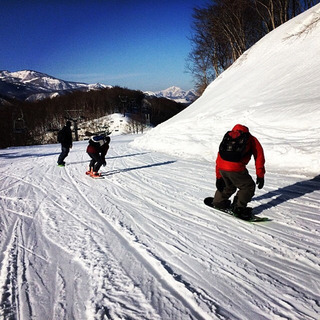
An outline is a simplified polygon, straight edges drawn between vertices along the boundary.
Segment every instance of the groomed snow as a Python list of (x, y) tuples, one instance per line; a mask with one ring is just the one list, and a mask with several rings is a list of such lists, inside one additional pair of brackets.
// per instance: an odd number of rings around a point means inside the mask
[(0, 199), (1, 211), (0, 230), (0, 319), (197, 319), (285, 319), (314, 320), (319, 318), (319, 296), (320, 260), (319, 256), (320, 224), (319, 220), (320, 178), (311, 179), (303, 177), (269, 172), (266, 187), (258, 191), (252, 204), (260, 215), (269, 217), (272, 221), (261, 224), (251, 224), (220, 214), (216, 214), (203, 204), (203, 198), (212, 195), (214, 190), (214, 166), (212, 162), (179, 158), (156, 152), (138, 151), (129, 144), (135, 136), (117, 136), (112, 139), (106, 167), (101, 170), (106, 174), (104, 179), (94, 180), (85, 175), (89, 158), (85, 151), (87, 142), (75, 143), (64, 169), (55, 165), (60, 149), (57, 145), (14, 148), (3, 150), (0, 157), (1, 178)]
[[(112, 137), (103, 179), (95, 180), (85, 175), (89, 159), (85, 151), (88, 142), (76, 142), (67, 159), (67, 166), (62, 168), (55, 166), (61, 148), (58, 144), (41, 146), (10, 148), (0, 151), (0, 319), (67, 320), (99, 319), (224, 320), (318, 320), (320, 312), (320, 268), (319, 245), (320, 238), (319, 111), (320, 45), (319, 4), (312, 9), (279, 28), (260, 41), (233, 66), (209, 86), (203, 96), (183, 112), (143, 136), (125, 135)], [(272, 221), (253, 224), (214, 212), (203, 204), (203, 198), (214, 195), (215, 187), (214, 161), (221, 136), (236, 123), (246, 124), (263, 145), (267, 160), (266, 184), (262, 190), (257, 190), (251, 204), (258, 215), (269, 217)], [(248, 169), (255, 178), (252, 162)]]

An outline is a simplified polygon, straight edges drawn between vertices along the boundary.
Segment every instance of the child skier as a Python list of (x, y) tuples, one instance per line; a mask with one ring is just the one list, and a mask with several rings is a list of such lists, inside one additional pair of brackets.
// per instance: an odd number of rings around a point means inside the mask
[(105, 135), (101, 135), (99, 136), (95, 136), (91, 138), (90, 137), (89, 144), (86, 151), (91, 158), (91, 160), (89, 166), (89, 170), (85, 174), (89, 175), (94, 178), (102, 176), (101, 175), (101, 173), (97, 173), (102, 165), (105, 166), (106, 162), (105, 157), (109, 149), (110, 137), (106, 137)]
[(249, 133), (249, 129), (245, 126), (238, 124), (231, 131), (227, 132), (223, 140), (220, 145), (216, 161), (216, 185), (217, 189), (213, 201), (213, 206), (220, 209), (228, 209), (232, 202), (228, 199), (239, 189), (233, 201), (231, 208), (234, 214), (244, 219), (249, 220), (252, 216), (251, 209), (246, 206), (250, 202), (255, 192), (255, 183), (246, 168), (246, 166), (250, 160), (252, 155), (254, 156), (257, 179), (256, 180), (259, 189), (263, 188), (264, 184), (265, 166), (264, 168), (265, 161), (263, 149), (257, 138), (256, 138)]

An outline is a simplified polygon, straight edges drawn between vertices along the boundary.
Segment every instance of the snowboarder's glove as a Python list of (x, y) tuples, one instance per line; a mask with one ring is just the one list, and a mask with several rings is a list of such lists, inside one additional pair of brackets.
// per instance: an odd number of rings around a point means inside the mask
[(263, 178), (257, 177), (256, 184), (258, 185), (258, 189), (262, 189), (264, 185), (264, 178), (262, 177)]
[(105, 168), (106, 165), (106, 161), (104, 160), (102, 164)]
[(216, 188), (219, 189), (217, 190), (221, 192), (223, 191), (225, 187), (225, 183), (223, 179), (224, 178), (220, 178), (216, 180)]

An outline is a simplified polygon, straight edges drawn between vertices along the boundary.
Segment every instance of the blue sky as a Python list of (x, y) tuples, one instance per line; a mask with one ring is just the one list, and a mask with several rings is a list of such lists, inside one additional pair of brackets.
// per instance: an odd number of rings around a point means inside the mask
[(187, 90), (193, 87), (192, 75), (186, 72), (186, 60), (191, 50), (191, 43), (189, 39), (191, 35), (192, 12), (194, 7), (204, 7), (210, 0), (162, 0), (156, 1), (148, 0), (58, 0), (54, 1), (48, 0), (0, 0), (0, 70), (15, 71), (29, 69), (43, 72), (58, 78), (65, 80), (90, 83), (100, 82), (105, 84), (116, 85), (133, 89), (157, 91), (175, 85)]

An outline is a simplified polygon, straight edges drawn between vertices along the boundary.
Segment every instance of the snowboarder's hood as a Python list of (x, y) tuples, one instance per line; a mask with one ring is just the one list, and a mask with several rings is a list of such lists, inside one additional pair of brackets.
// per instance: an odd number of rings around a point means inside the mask
[(232, 130), (233, 131), (234, 131), (237, 132), (235, 131), (249, 132), (248, 126), (247, 128), (246, 126), (239, 124), (238, 124), (234, 126)]

